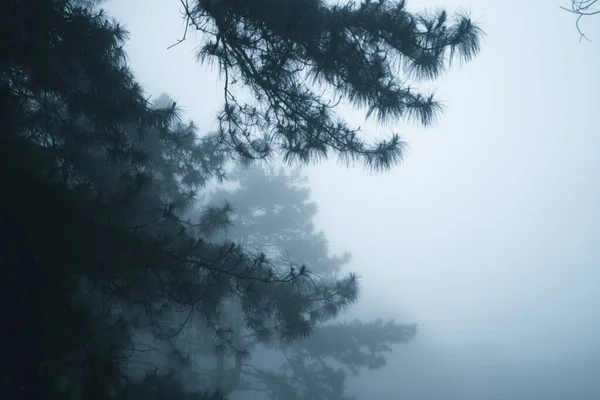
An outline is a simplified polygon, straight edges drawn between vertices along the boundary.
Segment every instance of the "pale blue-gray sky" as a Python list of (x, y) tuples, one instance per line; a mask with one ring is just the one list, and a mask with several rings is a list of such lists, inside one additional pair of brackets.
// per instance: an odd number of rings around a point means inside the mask
[[(309, 168), (314, 197), (320, 206), (319, 223), (325, 229), (335, 249), (353, 252), (352, 268), (362, 275), (365, 288), (363, 301), (357, 309), (361, 314), (404, 315), (405, 310), (422, 326), (423, 337), (405, 351), (412, 368), (394, 360), (392, 368), (372, 379), (371, 398), (386, 398), (403, 392), (407, 399), (432, 399), (442, 395), (447, 399), (600, 399), (600, 345), (596, 338), (600, 335), (600, 142), (597, 114), (600, 104), (600, 16), (581, 23), (592, 42), (579, 42), (573, 17), (558, 8), (565, 0), (506, 1), (412, 0), (411, 8), (438, 6), (469, 9), (488, 34), (482, 53), (475, 61), (444, 75), (436, 85), (438, 96), (448, 106), (437, 126), (424, 130), (403, 122), (384, 128), (370, 125), (368, 129), (399, 131), (411, 146), (404, 163), (390, 172), (375, 175), (329, 162)], [(187, 115), (208, 131), (222, 96), (216, 71), (194, 61), (194, 35), (185, 43), (167, 50), (184, 32), (178, 1), (141, 0), (111, 1), (104, 6), (125, 24), (131, 34), (127, 49), (133, 69), (149, 94), (170, 93), (184, 108)], [(347, 116), (364, 125), (355, 115)]]

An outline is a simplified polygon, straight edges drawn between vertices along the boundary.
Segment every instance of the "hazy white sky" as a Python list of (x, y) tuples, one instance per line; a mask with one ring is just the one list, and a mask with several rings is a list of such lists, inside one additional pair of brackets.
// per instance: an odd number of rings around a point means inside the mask
[[(488, 34), (482, 54), (473, 62), (444, 75), (436, 85), (438, 96), (448, 106), (439, 123), (426, 131), (404, 122), (373, 130), (400, 132), (411, 147), (404, 164), (387, 173), (369, 174), (360, 168), (346, 168), (331, 161), (309, 169), (314, 198), (320, 206), (319, 222), (330, 238), (334, 249), (353, 252), (352, 268), (362, 274), (365, 287), (363, 303), (357, 308), (363, 314), (391, 316), (408, 312), (421, 325), (426, 343), (406, 348), (416, 366), (411, 373), (399, 360), (389, 372), (379, 375), (382, 384), (372, 392), (385, 397), (402, 392), (402, 387), (390, 389), (385, 380), (405, 373), (431, 374), (430, 380), (422, 375), (406, 383), (407, 399), (435, 398), (435, 386), (446, 396), (445, 399), (600, 399), (600, 136), (597, 134), (600, 105), (600, 15), (581, 23), (589, 37), (595, 41), (579, 43), (572, 16), (558, 8), (568, 0), (410, 0), (411, 9), (435, 5), (469, 9)], [(177, 0), (144, 0), (108, 1), (105, 7), (125, 24), (131, 35), (127, 49), (131, 64), (148, 93), (155, 96), (167, 92), (185, 106), (186, 115), (208, 131), (222, 96), (216, 72), (194, 61), (194, 43), (198, 43), (192, 35), (188, 41), (168, 51), (167, 48), (184, 33)], [(433, 355), (420, 357), (417, 348), (435, 348)]]

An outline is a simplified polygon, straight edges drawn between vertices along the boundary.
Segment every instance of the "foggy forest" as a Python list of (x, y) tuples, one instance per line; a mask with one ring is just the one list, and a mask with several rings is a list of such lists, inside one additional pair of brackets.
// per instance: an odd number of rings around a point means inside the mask
[(0, 399), (111, 400), (600, 400), (600, 143), (596, 109), (600, 104), (600, 4), (593, 0), (87, 0), (0, 0)]

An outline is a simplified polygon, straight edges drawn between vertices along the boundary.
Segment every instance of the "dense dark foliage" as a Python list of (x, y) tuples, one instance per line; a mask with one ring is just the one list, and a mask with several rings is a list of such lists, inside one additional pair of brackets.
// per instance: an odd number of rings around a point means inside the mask
[[(366, 142), (359, 131), (336, 116), (334, 109), (341, 99), (366, 109), (366, 116), (374, 115), (383, 121), (411, 117), (426, 125), (433, 121), (442, 108), (432, 95), (427, 95), (408, 85), (406, 80), (412, 78), (417, 81), (437, 78), (455, 59), (467, 61), (479, 52), (482, 31), (462, 14), (450, 15), (444, 10), (434, 13), (409, 13), (404, 0), (346, 1), (341, 4), (332, 4), (323, 0), (192, 0), (183, 0), (184, 14), (189, 28), (202, 32), (205, 40), (199, 51), (200, 59), (216, 62), (225, 77), (224, 106), (219, 116), (219, 136), (247, 157), (263, 158), (280, 149), (288, 160), (312, 161), (333, 154), (345, 161), (362, 161), (368, 168), (388, 169), (402, 159), (403, 144), (397, 133), (387, 140), (374, 143)], [(237, 96), (234, 88), (241, 85), (249, 89), (253, 100), (247, 103)], [(332, 90), (333, 97), (324, 95), (326, 89)]]
[[(225, 372), (225, 361), (234, 358), (239, 365), (250, 355), (234, 332), (253, 336), (258, 344), (274, 346), (309, 345), (311, 336), (357, 299), (358, 287), (354, 275), (317, 276), (296, 262), (305, 258), (317, 268), (325, 268), (309, 254), (319, 254), (319, 237), (310, 243), (293, 234), (278, 245), (297, 249), (293, 257), (284, 258), (226, 235), (238, 214), (225, 202), (198, 209), (198, 198), (208, 182), (224, 180), (228, 159), (262, 157), (267, 142), (279, 142), (287, 155), (300, 153), (302, 161), (310, 160), (314, 149), (333, 149), (348, 157), (360, 157), (389, 166), (398, 156), (398, 140), (372, 151), (365, 148), (343, 123), (335, 123), (317, 95), (307, 92), (289, 63), (313, 60), (324, 78), (384, 113), (400, 116), (406, 107), (432, 107), (433, 102), (403, 93), (387, 76), (376, 78), (361, 75), (375, 67), (391, 74), (386, 61), (376, 61), (375, 48), (385, 41), (393, 48), (400, 37), (393, 8), (365, 8), (368, 18), (391, 19), (369, 43), (343, 39), (329, 50), (319, 44), (321, 35), (308, 30), (300, 44), (298, 25), (293, 39), (272, 35), (272, 42), (259, 36), (261, 28), (278, 33), (277, 21), (269, 19), (250, 4), (263, 4), (278, 12), (285, 2), (214, 1), (210, 13), (206, 3), (193, 13), (195, 24), (204, 19), (221, 29), (215, 51), (228, 74), (235, 72), (254, 91), (256, 106), (239, 106), (229, 93), (219, 132), (201, 135), (193, 124), (181, 121), (176, 105), (165, 96), (151, 105), (127, 66), (123, 49), (126, 32), (89, 1), (63, 0), (11, 0), (0, 2), (0, 130), (0, 296), (4, 326), (0, 349), (0, 394), (3, 398), (94, 399), (218, 398), (215, 390), (227, 394), (221, 379), (211, 386), (185, 373), (196, 357), (189, 344), (210, 355), (221, 354), (216, 369)], [(415, 49), (426, 46), (454, 48), (468, 57), (478, 48), (477, 31), (465, 19), (455, 28), (447, 27), (442, 15), (438, 24), (427, 29), (448, 31), (438, 44), (415, 39)], [(317, 11), (320, 31), (328, 20), (351, 25), (353, 7), (331, 8), (316, 2), (305, 10)], [(352, 367), (381, 364), (381, 344), (372, 355), (338, 353), (330, 356)], [(365, 53), (366, 63), (360, 67), (342, 64), (342, 58), (324, 53), (353, 47)], [(382, 344), (407, 340), (413, 332), (400, 327), (379, 340)], [(313, 54), (283, 56), (285, 45), (315, 47)], [(254, 143), (253, 135), (260, 130), (271, 138), (257, 147), (240, 146), (242, 139)], [(267, 77), (247, 71), (262, 70), (278, 59), (285, 64)], [(264, 46), (273, 46), (273, 61), (259, 58)], [(402, 12), (417, 37), (418, 18)], [(416, 65), (428, 58), (420, 50), (416, 50)], [(341, 260), (324, 259), (330, 271)], [(384, 91), (381, 85), (368, 89), (377, 80), (393, 89)], [(361, 331), (362, 327), (335, 325), (340, 329)], [(409, 106), (389, 105), (402, 98)], [(225, 46), (227, 55), (218, 55), (219, 46)], [(310, 220), (311, 212), (297, 216)]]

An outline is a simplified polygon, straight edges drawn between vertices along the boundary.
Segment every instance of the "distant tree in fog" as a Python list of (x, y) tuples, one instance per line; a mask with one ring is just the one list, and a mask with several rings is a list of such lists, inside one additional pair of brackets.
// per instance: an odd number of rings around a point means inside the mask
[[(337, 321), (338, 308), (332, 303), (317, 320), (317, 324), (307, 338), (289, 341), (248, 333), (240, 319), (241, 313), (234, 311), (226, 316), (234, 337), (245, 338), (237, 343), (250, 353), (244, 358), (230, 357), (229, 369), (224, 368), (227, 356), (222, 352), (216, 352), (215, 381), (222, 383), (232, 394), (262, 391), (268, 399), (295, 398), (346, 399), (345, 384), (348, 374), (357, 374), (362, 369), (378, 369), (386, 364), (385, 353), (392, 351), (391, 345), (410, 341), (416, 333), (416, 326), (378, 320), (371, 322), (354, 321), (348, 322)], [(233, 225), (227, 232), (246, 248), (256, 248), (268, 254), (273, 259), (301, 261), (310, 271), (326, 281), (336, 281), (351, 258), (349, 253), (337, 256), (330, 253), (328, 242), (324, 232), (317, 230), (314, 221), (318, 207), (310, 198), (310, 192), (304, 177), (297, 171), (270, 172), (258, 167), (249, 169), (240, 169), (230, 176), (231, 182), (236, 184), (233, 190), (218, 190), (211, 197), (212, 204), (219, 204), (227, 198), (234, 210)]]

